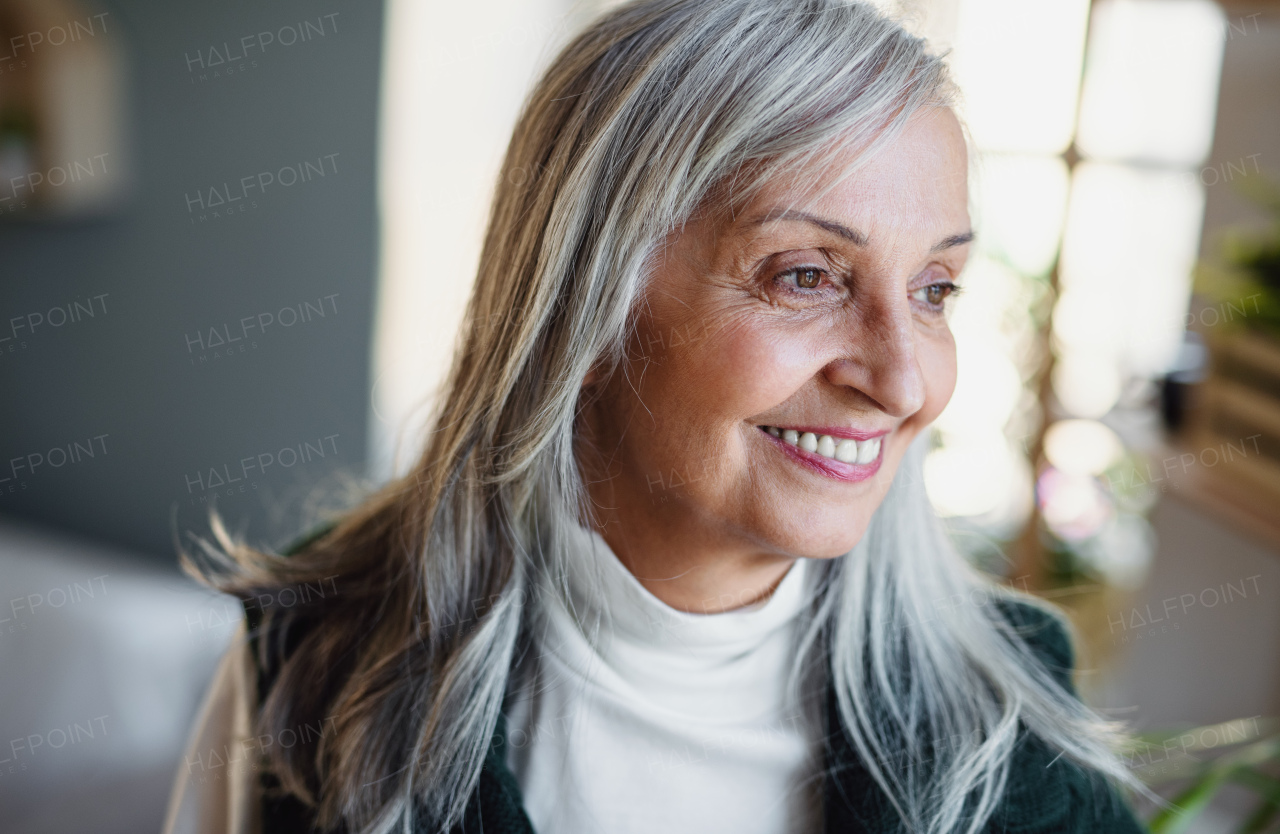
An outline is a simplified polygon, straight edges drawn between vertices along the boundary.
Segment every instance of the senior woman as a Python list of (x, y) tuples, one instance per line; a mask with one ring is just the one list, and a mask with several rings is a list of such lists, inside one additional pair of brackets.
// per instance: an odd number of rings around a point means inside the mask
[(943, 65), (916, 39), (863, 3), (834, 0), (642, 0), (610, 11), (563, 50), (530, 96), (506, 156), (460, 345), (422, 458), (412, 472), (282, 556), (256, 552), (225, 537), (200, 562), (211, 582), (252, 602), (313, 582), (333, 589), (305, 606), (248, 605), (247, 640), (224, 659), (174, 793), (169, 831), (524, 832), (1138, 832), (1118, 788), (1136, 785), (1114, 751), (1122, 736), (1074, 697), (1069, 640), (1057, 613), (975, 574), (948, 544), (920, 486), (926, 429), (951, 397), (957, 364), (946, 312), (972, 239), (967, 208), (967, 153)]

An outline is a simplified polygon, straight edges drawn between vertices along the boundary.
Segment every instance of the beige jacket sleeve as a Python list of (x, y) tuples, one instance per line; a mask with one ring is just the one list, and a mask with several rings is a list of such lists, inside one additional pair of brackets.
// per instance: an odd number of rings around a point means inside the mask
[(201, 707), (173, 787), (163, 830), (164, 834), (258, 834), (258, 821), (254, 812), (256, 805), (257, 773), (252, 728), (253, 709), (256, 702), (256, 677), (242, 624), (216, 671), (209, 690)]

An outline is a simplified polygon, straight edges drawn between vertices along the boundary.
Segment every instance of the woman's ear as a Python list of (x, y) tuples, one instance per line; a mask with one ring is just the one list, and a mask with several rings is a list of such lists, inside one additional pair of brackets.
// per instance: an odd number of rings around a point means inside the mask
[(588, 388), (596, 386), (605, 380), (608, 369), (605, 361), (602, 359), (596, 361), (590, 368), (584, 377), (581, 384), (580, 389), (584, 390)]

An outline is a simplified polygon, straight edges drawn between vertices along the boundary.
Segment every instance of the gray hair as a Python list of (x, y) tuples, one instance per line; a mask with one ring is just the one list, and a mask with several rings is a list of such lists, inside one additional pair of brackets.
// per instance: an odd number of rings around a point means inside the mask
[[(243, 593), (341, 572), (344, 590), (285, 659), (259, 719), (265, 733), (322, 711), (335, 717), (335, 732), (312, 750), (277, 750), (271, 763), (286, 789), (316, 805), (318, 822), (368, 832), (409, 831), (415, 807), (443, 829), (460, 820), (479, 775), (528, 632), (533, 588), (565, 589), (567, 530), (587, 517), (574, 444), (582, 381), (593, 367), (618, 368), (656, 249), (702, 205), (734, 206), (772, 177), (797, 176), (852, 146), (871, 155), (923, 107), (948, 106), (952, 94), (942, 61), (867, 3), (836, 0), (639, 0), (606, 13), (563, 50), (531, 94), (513, 136), (502, 171), (463, 333), (424, 455), (411, 474), (386, 487), (305, 551), (286, 559), (252, 551), (223, 537), (222, 588)], [(1131, 785), (1133, 780), (1111, 749), (1117, 733), (1056, 682), (986, 606), (934, 607), (930, 601), (979, 593), (1016, 597), (971, 570), (950, 545), (920, 487), (922, 444), (917, 442), (858, 547), (824, 565), (820, 596), (808, 621), (792, 680), (825, 663), (848, 737), (911, 831), (976, 832), (998, 803), (1020, 724), (1075, 762)], [(885, 767), (905, 739), (911, 751), (932, 750), (932, 769)], [(263, 633), (286, 632), (298, 614), (268, 615)]]

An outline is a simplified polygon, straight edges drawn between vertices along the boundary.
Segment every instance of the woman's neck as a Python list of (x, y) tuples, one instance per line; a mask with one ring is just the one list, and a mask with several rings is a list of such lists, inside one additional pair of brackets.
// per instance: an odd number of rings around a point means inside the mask
[(711, 614), (729, 611), (758, 603), (769, 598), (796, 561), (794, 557), (755, 552), (745, 548), (731, 548), (692, 531), (675, 530), (673, 535), (636, 526), (626, 527), (616, 518), (594, 526), (622, 563), (645, 589), (672, 608), (689, 613)]

